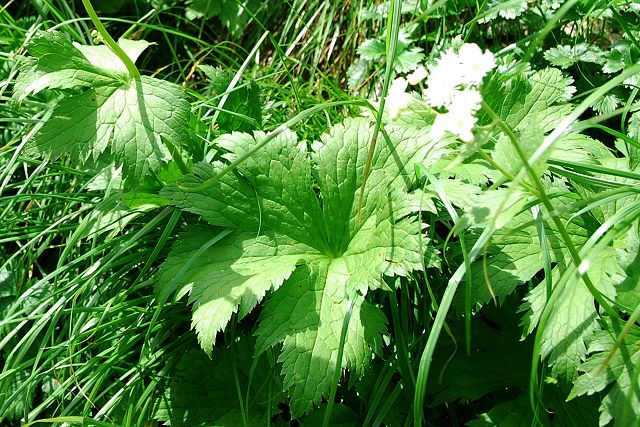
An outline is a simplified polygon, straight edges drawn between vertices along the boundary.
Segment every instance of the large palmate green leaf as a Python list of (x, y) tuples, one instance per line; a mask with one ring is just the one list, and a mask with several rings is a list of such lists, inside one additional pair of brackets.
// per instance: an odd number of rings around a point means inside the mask
[[(136, 183), (150, 171), (155, 171), (172, 158), (171, 151), (188, 142), (190, 105), (182, 89), (175, 84), (145, 76), (138, 79), (131, 78), (121, 60), (105, 46), (85, 46), (69, 42), (60, 32), (40, 32), (27, 47), (27, 51), (32, 55), (23, 62), (14, 92), (14, 99), (21, 100), (44, 89), (56, 89), (71, 90), (70, 94), (59, 100), (46, 122), (34, 138), (33, 148), (38, 152), (51, 157), (69, 153), (83, 163), (90, 159), (94, 160), (104, 157), (118, 165), (123, 165), (123, 174), (129, 183)], [(143, 41), (120, 40), (121, 47), (134, 61), (150, 43)]]
[[(349, 268), (341, 258), (332, 260), (324, 259), (298, 269), (287, 282), (265, 305), (258, 334), (257, 353), (280, 342), (284, 345), (278, 361), (283, 362), (284, 386), (292, 395), (291, 409), (294, 416), (310, 411), (314, 402), (319, 402), (322, 396), (328, 394), (333, 373), (336, 368), (341, 328), (350, 298), (349, 292), (360, 285), (351, 277)], [(349, 323), (342, 364), (359, 378), (371, 360), (371, 352), (380, 349), (382, 335), (386, 330), (386, 319), (380, 310), (365, 301), (362, 295), (351, 292), (354, 300), (352, 319)], [(366, 268), (368, 263), (364, 262), (357, 268)]]
[[(317, 152), (309, 153), (293, 132), (286, 131), (269, 142), (262, 152), (250, 157), (233, 172), (212, 181), (223, 167), (220, 163), (196, 165), (191, 173), (161, 193), (180, 208), (200, 215), (214, 228), (192, 227), (177, 242), (160, 272), (157, 290), (165, 296), (177, 289), (190, 292), (190, 300), (193, 304), (193, 325), (204, 349), (210, 351), (217, 332), (223, 330), (234, 312), (243, 318), (270, 290), (275, 291), (265, 303), (258, 330), (257, 353), (282, 342), (283, 348), (280, 359), (294, 417), (307, 412), (329, 392), (331, 377), (336, 368), (340, 334), (346, 311), (352, 306), (351, 320), (348, 325), (342, 366), (360, 376), (379, 347), (386, 320), (378, 308), (366, 302), (364, 297), (369, 289), (386, 288), (383, 275), (403, 275), (422, 268), (421, 225), (412, 213), (420, 208), (420, 194), (408, 192), (415, 163), (432, 164), (445, 150), (429, 141), (426, 131), (388, 128), (389, 140), (383, 139), (377, 144), (360, 216), (358, 212), (360, 189), (373, 128), (368, 119), (352, 119), (333, 127), (321, 140)], [(266, 136), (257, 132), (253, 135), (238, 133), (221, 136), (216, 142), (227, 152), (223, 157), (232, 161), (250, 150)], [(217, 241), (220, 227), (234, 228), (236, 232)]]
[(205, 351), (210, 352), (214, 343), (217, 332), (224, 329), (234, 312), (238, 311), (240, 318), (251, 311), (269, 289), (279, 287), (291, 274), (300, 260), (319, 256), (310, 247), (300, 244), (289, 245), (290, 239), (270, 233), (261, 235), (256, 237), (255, 233), (237, 232), (198, 256), (198, 252), (216, 233), (216, 229), (208, 226), (195, 226), (189, 228), (188, 232), (181, 234), (164, 265), (160, 279), (161, 289), (165, 296), (175, 288), (175, 284), (188, 284), (190, 293), (190, 301), (194, 303), (193, 312), (193, 325), (198, 333), (199, 342)]

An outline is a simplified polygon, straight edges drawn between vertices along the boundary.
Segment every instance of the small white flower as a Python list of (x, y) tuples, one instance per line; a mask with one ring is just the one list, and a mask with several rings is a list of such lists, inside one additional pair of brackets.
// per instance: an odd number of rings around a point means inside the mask
[(458, 136), (462, 141), (467, 142), (472, 142), (474, 138), (472, 131), (477, 121), (477, 118), (471, 114), (467, 115), (458, 115), (450, 113), (446, 113), (451, 116), (448, 121), (449, 125), (449, 131)]
[(407, 80), (410, 85), (416, 85), (422, 81), (427, 77), (428, 73), (427, 69), (423, 66), (419, 66), (418, 68), (406, 77)]
[(449, 49), (444, 52), (438, 60), (436, 66), (431, 71), (429, 77), (429, 81), (445, 83), (449, 86), (457, 86), (464, 83), (464, 70), (462, 69), (459, 55), (455, 53), (452, 49)]
[(464, 76), (458, 55), (450, 49), (441, 56), (436, 65), (431, 71), (427, 79), (427, 88), (425, 95), (429, 103), (434, 107), (439, 107), (446, 106), (450, 101), (458, 86), (464, 83)]
[(492, 52), (488, 51), (483, 52), (476, 44), (465, 44), (459, 49), (459, 54), (461, 69), (463, 70), (465, 82), (469, 84), (480, 84), (487, 73), (493, 69), (496, 65), (495, 57)]
[(444, 136), (445, 132), (449, 132), (457, 136), (464, 142), (471, 142), (474, 138), (472, 131), (478, 119), (472, 114), (463, 114), (448, 112), (443, 114), (439, 114), (436, 118), (430, 130), (430, 136), (432, 140), (437, 141), (441, 140)]
[(472, 115), (479, 109), (482, 101), (482, 98), (478, 90), (474, 89), (464, 89), (455, 93), (448, 108), (449, 112), (458, 115)]
[(435, 119), (435, 120), (430, 129), (430, 138), (434, 141), (439, 141), (443, 139), (444, 135), (447, 130), (447, 121), (448, 119), (447, 114), (438, 114)]
[(444, 52), (438, 60), (437, 67), (444, 71), (449, 71), (454, 70), (460, 66), (460, 61), (459, 54), (455, 53), (453, 49), (449, 48)]
[(393, 120), (397, 119), (402, 111), (406, 110), (409, 104), (412, 99), (412, 95), (406, 92), (408, 84), (407, 80), (401, 77), (394, 80), (391, 84), (386, 100), (386, 105), (389, 119)]
[(425, 89), (424, 94), (428, 103), (433, 107), (444, 107), (450, 104), (452, 98), (457, 90), (456, 86), (452, 86), (446, 82), (438, 82), (430, 81), (427, 88)]

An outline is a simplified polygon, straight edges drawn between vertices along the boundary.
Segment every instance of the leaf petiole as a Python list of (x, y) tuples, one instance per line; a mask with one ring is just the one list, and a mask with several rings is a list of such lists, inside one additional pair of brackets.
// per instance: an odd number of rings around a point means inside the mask
[(133, 62), (120, 46), (115, 41), (109, 34), (97, 15), (90, 1), (91, 0), (82, 0), (82, 3), (90, 18), (104, 42), (123, 63), (127, 69), (130, 75), (134, 79), (140, 79), (141, 76), (139, 71)]

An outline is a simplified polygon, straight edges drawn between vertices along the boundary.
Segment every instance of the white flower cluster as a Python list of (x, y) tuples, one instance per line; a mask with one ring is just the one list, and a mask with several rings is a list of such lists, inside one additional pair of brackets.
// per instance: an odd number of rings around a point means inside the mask
[(409, 104), (414, 98), (411, 94), (406, 92), (409, 85), (417, 85), (426, 78), (427, 87), (423, 96), (432, 108), (445, 108), (447, 113), (438, 114), (431, 129), (431, 138), (439, 141), (447, 131), (459, 136), (463, 141), (471, 141), (473, 137), (472, 130), (477, 120), (475, 114), (479, 108), (482, 100), (478, 88), (486, 74), (496, 66), (495, 58), (490, 51), (483, 52), (476, 44), (463, 44), (457, 53), (452, 49), (446, 50), (430, 73), (426, 68), (421, 66), (409, 75), (395, 79), (391, 84), (386, 99), (386, 110), (389, 120), (396, 120), (402, 112), (408, 109)]
[(462, 141), (469, 142), (473, 140), (472, 130), (477, 120), (475, 114), (480, 107), (482, 99), (478, 88), (486, 74), (496, 66), (495, 57), (490, 51), (483, 52), (476, 44), (464, 44), (456, 54), (451, 48), (443, 54), (429, 75), (425, 95), (428, 103), (434, 108), (443, 107), (447, 109), (446, 113), (438, 114), (431, 128), (431, 138), (439, 141), (447, 131), (457, 135)]

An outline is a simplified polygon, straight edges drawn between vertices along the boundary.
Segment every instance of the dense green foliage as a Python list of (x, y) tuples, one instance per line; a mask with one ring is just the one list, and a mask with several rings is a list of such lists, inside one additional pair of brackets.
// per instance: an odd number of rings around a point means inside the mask
[(94, 1), (33, 0), (0, 6), (0, 316), (0, 426), (43, 422), (55, 425), (135, 426), (298, 425), (640, 426), (640, 193), (640, 64), (640, 2), (627, 0), (449, 1), (176, 0)]

